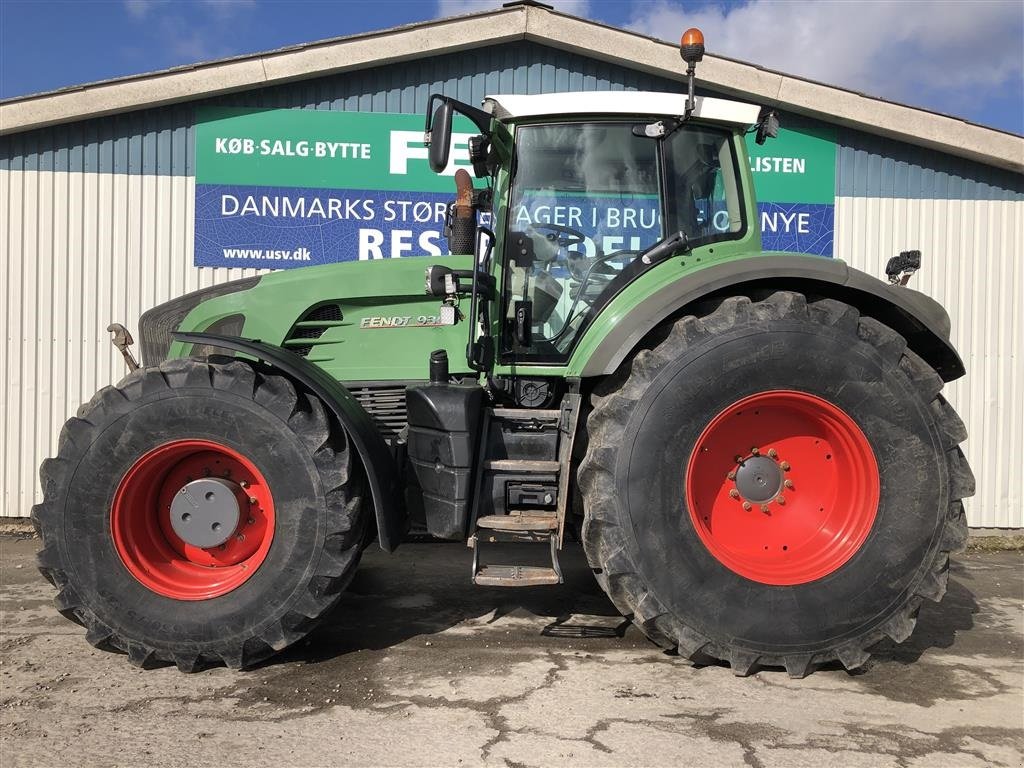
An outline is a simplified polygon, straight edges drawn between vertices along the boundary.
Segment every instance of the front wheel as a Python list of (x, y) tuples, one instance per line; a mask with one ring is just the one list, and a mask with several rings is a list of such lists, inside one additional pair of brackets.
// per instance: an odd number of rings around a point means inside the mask
[(840, 302), (779, 291), (758, 301), (732, 296), (703, 316), (687, 316), (670, 325), (596, 390), (588, 423), (588, 448), (578, 476), (585, 509), (584, 542), (590, 564), (615, 604), (657, 642), (690, 658), (727, 660), (738, 675), (762, 666), (783, 666), (794, 676), (804, 676), (817, 664), (836, 659), (852, 670), (868, 660), (867, 649), (885, 635), (900, 643), (910, 635), (922, 598), (940, 599), (945, 590), (949, 553), (961, 548), (967, 533), (961, 499), (973, 493), (973, 479), (958, 445), (966, 436), (963, 424), (939, 393), (943, 382), (893, 330)]
[(171, 661), (185, 672), (220, 662), (232, 667), (248, 666), (302, 638), (335, 603), (358, 563), (366, 516), (362, 502), (362, 479), (344, 432), (333, 426), (320, 400), (296, 390), (288, 379), (242, 362), (182, 359), (135, 371), (116, 386), (103, 389), (63, 427), (57, 456), (40, 468), (45, 499), (31, 513), (43, 545), (37, 559), (41, 572), (58, 588), (57, 605), (63, 614), (87, 627), (87, 639), (97, 647), (122, 651), (138, 666)]

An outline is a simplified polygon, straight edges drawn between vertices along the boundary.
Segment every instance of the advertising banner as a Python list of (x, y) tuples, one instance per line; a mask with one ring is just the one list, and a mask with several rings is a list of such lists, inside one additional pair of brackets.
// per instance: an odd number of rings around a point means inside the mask
[(444, 175), (431, 172), (423, 143), (423, 118), (415, 115), (278, 110), (260, 111), (202, 107), (197, 115), (196, 146), (195, 265), (210, 266), (287, 268), (343, 261), (448, 253), (442, 234), (446, 205), (454, 196), (453, 176), (458, 167), (468, 167), (468, 138), (476, 133), (469, 121), (458, 117), (453, 131), (452, 163)]
[(811, 128), (802, 126), (795, 129), (780, 128), (778, 137), (757, 146), (752, 133), (746, 139), (758, 201), (763, 249), (796, 252), (833, 256), (836, 148), (836, 134), (834, 129), (826, 126)]
[[(442, 235), (446, 206), (454, 195), (453, 176), (458, 167), (468, 167), (468, 139), (477, 132), (467, 119), (456, 116), (451, 152), (453, 161), (443, 175), (431, 172), (422, 142), (423, 117), (415, 115), (205, 107), (198, 109), (196, 135), (195, 266), (289, 268), (343, 261), (445, 254), (448, 246)], [(758, 147), (749, 136), (751, 164), (760, 202), (760, 218), (765, 248), (831, 255), (834, 222), (835, 136), (783, 128), (778, 138)], [(643, 206), (618, 206), (636, 219), (621, 221), (623, 246), (648, 241), (644, 219), (654, 214)]]

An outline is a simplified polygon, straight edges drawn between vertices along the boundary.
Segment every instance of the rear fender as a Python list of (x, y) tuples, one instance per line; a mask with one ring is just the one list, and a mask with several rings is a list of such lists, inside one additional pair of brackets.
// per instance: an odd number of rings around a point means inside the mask
[(207, 333), (175, 332), (173, 337), (182, 342), (207, 345), (241, 352), (263, 361), (290, 378), (303, 389), (317, 396), (334, 415), (345, 430), (355, 447), (366, 471), (374, 506), (379, 542), (382, 549), (391, 552), (397, 547), (407, 529), (407, 518), (398, 492), (401, 486), (398, 470), (391, 452), (373, 421), (356, 399), (347, 389), (316, 365), (285, 349), (258, 341)]
[(604, 334), (583, 366), (581, 376), (599, 376), (613, 373), (644, 337), (665, 320), (684, 314), (688, 306), (705, 299), (763, 290), (788, 290), (843, 301), (894, 329), (906, 339), (909, 347), (937, 371), (944, 381), (952, 381), (965, 374), (964, 364), (950, 342), (950, 320), (944, 308), (928, 296), (911, 289), (890, 285), (835, 259), (793, 255), (765, 255), (730, 261), (706, 267), (659, 288), (630, 310)]

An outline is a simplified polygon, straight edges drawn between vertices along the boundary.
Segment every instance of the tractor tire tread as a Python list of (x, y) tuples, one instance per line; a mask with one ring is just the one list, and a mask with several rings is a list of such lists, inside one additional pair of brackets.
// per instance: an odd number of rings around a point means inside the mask
[[(98, 649), (124, 652), (132, 665), (144, 668), (172, 664), (185, 673), (220, 664), (237, 669), (248, 668), (300, 639), (334, 606), (353, 575), (360, 555), (366, 516), (358, 514), (363, 502), (364, 482), (345, 437), (332, 430), (326, 411), (318, 399), (297, 390), (291, 381), (282, 376), (259, 372), (246, 362), (225, 357), (212, 361), (182, 358), (133, 371), (115, 386), (104, 387), (62, 427), (57, 456), (41, 463), (40, 476), (45, 498), (32, 509), (31, 518), (43, 545), (37, 555), (38, 570), (59, 590), (54, 603), (61, 614), (86, 628), (86, 640)], [(170, 392), (177, 387), (217, 389), (256, 401), (289, 425), (312, 452), (329, 501), (327, 525), (333, 553), (319, 558), (314, 575), (294, 608), (259, 632), (259, 637), (226, 644), (214, 652), (183, 651), (155, 648), (120, 634), (94, 613), (71, 584), (61, 561), (57, 542), (59, 490), (65, 485), (75, 452), (91, 444), (97, 427), (90, 416), (131, 407), (132, 401), (155, 392)]]
[[(904, 337), (874, 318), (862, 316), (855, 307), (832, 299), (811, 299), (793, 291), (776, 291), (756, 302), (745, 296), (731, 296), (707, 308), (708, 314), (683, 316), (661, 333), (652, 335), (618, 370), (595, 387), (587, 425), (587, 451), (578, 468), (578, 481), (585, 508), (582, 538), (588, 561), (616, 608), (626, 615), (632, 615), (639, 628), (659, 645), (695, 662), (707, 657), (727, 662), (738, 675), (747, 675), (762, 667), (784, 667), (792, 677), (803, 677), (821, 664), (837, 660), (851, 671), (861, 666), (870, 658), (869, 648), (885, 637), (899, 643), (911, 635), (923, 599), (939, 600), (945, 592), (950, 554), (963, 550), (968, 535), (962, 500), (974, 493), (974, 477), (958, 444), (967, 436), (963, 422), (940, 394), (943, 379), (920, 357), (907, 347)], [(950, 482), (950, 506), (936, 551), (909, 598), (882, 626), (836, 648), (816, 654), (763, 654), (709, 640), (668, 613), (637, 612), (647, 597), (647, 589), (628, 550), (615, 505), (615, 471), (619, 446), (633, 403), (642, 395), (660, 368), (657, 362), (675, 356), (684, 348), (750, 317), (777, 319), (804, 318), (851, 331), (875, 347), (885, 359), (903, 371), (924, 402), (930, 404), (943, 445)]]

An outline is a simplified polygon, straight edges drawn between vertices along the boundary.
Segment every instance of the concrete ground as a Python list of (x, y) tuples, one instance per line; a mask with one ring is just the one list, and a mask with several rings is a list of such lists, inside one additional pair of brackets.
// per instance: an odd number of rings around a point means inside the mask
[(944, 602), (924, 605), (915, 635), (903, 646), (882, 645), (867, 670), (855, 676), (833, 667), (799, 681), (769, 670), (743, 680), (722, 667), (695, 668), (663, 653), (622, 622), (593, 581), (579, 550), (563, 557), (567, 585), (517, 590), (472, 587), (468, 584), (469, 552), (455, 544), (406, 544), (392, 557), (371, 549), (338, 611), (307, 642), (253, 671), (241, 673), (218, 668), (186, 676), (169, 667), (145, 672), (129, 666), (125, 657), (94, 650), (84, 640), (84, 629), (61, 618), (51, 606), (52, 591), (32, 565), (37, 541), (4, 537), (0, 539), (0, 766), (78, 765), (241, 766), (503, 766), (747, 765), (756, 768), (775, 766), (1020, 766), (1024, 760), (1024, 622), (1021, 552), (968, 553), (957, 558)]

